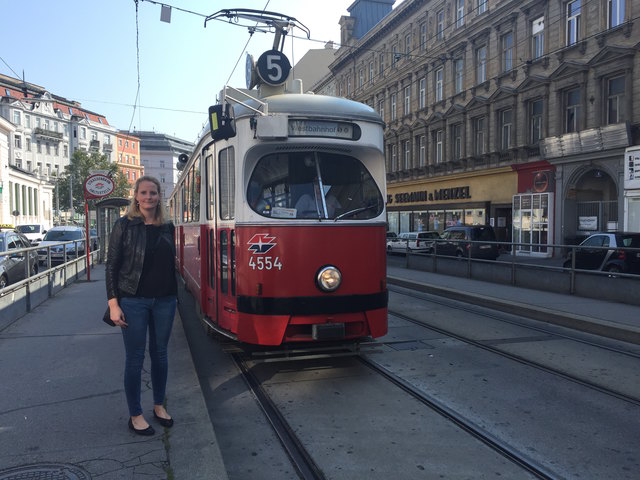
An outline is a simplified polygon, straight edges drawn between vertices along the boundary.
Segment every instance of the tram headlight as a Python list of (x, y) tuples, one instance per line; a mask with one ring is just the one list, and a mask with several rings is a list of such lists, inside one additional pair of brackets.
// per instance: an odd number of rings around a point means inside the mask
[(318, 272), (317, 279), (317, 284), (320, 289), (327, 292), (332, 292), (336, 290), (340, 285), (342, 280), (342, 276), (340, 272), (336, 267), (332, 266), (325, 266)]

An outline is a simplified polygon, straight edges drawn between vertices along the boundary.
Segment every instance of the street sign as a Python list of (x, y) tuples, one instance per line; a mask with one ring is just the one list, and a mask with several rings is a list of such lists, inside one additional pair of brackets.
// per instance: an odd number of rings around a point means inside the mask
[(92, 199), (101, 198), (112, 193), (114, 189), (114, 184), (111, 178), (106, 175), (100, 174), (95, 174), (89, 176), (85, 181), (84, 187), (85, 191), (85, 199)]

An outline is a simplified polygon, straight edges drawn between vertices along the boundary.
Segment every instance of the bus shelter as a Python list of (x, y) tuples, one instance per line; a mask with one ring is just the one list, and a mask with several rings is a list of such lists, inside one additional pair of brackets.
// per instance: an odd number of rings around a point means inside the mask
[(122, 210), (129, 205), (130, 201), (129, 199), (118, 197), (110, 197), (96, 202), (96, 219), (97, 233), (99, 240), (99, 263), (103, 263), (106, 258), (108, 246), (108, 242), (114, 223), (121, 215)]

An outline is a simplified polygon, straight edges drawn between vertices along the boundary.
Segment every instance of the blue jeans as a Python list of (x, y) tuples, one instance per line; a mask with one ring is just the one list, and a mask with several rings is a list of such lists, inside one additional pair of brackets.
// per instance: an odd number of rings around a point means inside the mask
[(160, 405), (164, 403), (168, 370), (168, 345), (176, 309), (176, 296), (158, 298), (124, 297), (120, 299), (119, 304), (124, 314), (128, 327), (122, 329), (126, 355), (124, 378), (124, 385), (130, 417), (142, 415), (141, 398), (141, 376), (145, 354), (147, 328), (149, 332), (149, 354), (151, 362), (151, 376), (153, 392), (154, 405)]

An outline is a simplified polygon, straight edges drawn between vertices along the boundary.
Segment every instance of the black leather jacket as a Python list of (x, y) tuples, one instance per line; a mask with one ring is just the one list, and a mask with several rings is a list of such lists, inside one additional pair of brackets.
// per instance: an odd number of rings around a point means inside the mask
[[(118, 219), (114, 225), (110, 237), (107, 255), (106, 268), (106, 287), (108, 299), (117, 298), (119, 292), (124, 292), (132, 295), (136, 293), (142, 272), (146, 243), (146, 231), (144, 222), (142, 218), (135, 218), (130, 220), (125, 216)], [(175, 251), (174, 232), (174, 226), (171, 222), (163, 225), (162, 234), (170, 243)]]

